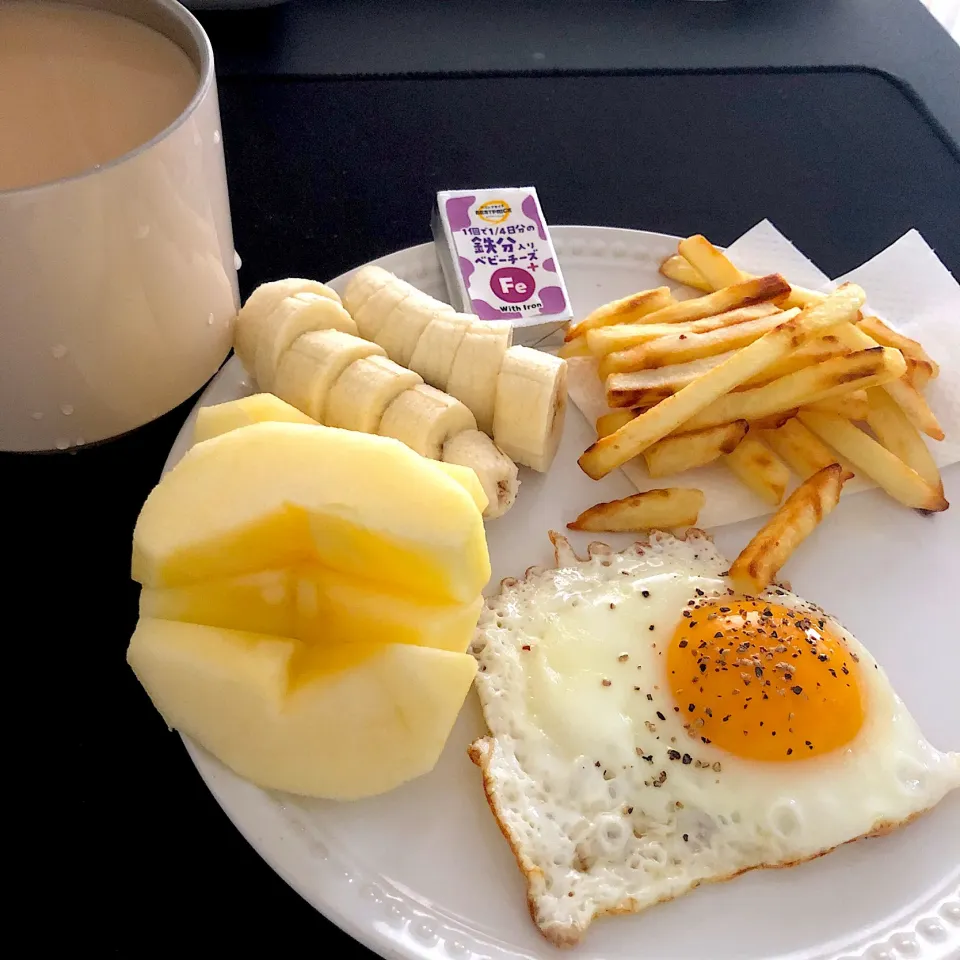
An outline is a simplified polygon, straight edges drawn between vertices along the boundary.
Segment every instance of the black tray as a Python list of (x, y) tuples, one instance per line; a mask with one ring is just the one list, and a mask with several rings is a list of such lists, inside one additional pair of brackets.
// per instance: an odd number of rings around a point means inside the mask
[[(498, 77), (345, 79), (221, 76), (221, 105), (242, 289), (281, 275), (330, 276), (377, 255), (429, 238), (427, 214), (434, 191), (443, 187), (535, 184), (550, 222), (618, 225), (682, 234), (700, 231), (722, 244), (767, 216), (829, 273), (856, 266), (913, 226), (919, 229), (954, 273), (960, 275), (960, 233), (956, 230), (960, 153), (904, 88), (874, 71), (851, 68), (822, 71), (725, 71), (710, 73), (616, 73)], [(10, 678), (30, 678), (58, 719), (51, 734), (31, 724), (19, 782), (27, 786), (24, 827), (31, 859), (15, 876), (57, 923), (29, 924), (33, 941), (94, 944), (108, 956), (150, 957), (174, 950), (189, 957), (213, 946), (219, 955), (246, 957), (255, 949), (316, 950), (335, 956), (368, 956), (285, 886), (233, 829), (199, 779), (177, 737), (167, 732), (122, 659), (136, 616), (136, 587), (128, 580), (130, 539), (136, 515), (193, 401), (129, 437), (69, 456), (0, 456), (0, 467), (15, 534), (7, 549), (28, 576), (22, 588), (8, 587), (8, 603), (35, 618), (34, 633), (10, 635), (8, 647), (24, 661), (8, 666)], [(24, 740), (19, 727), (11, 729), (11, 742)]]
[(428, 211), (437, 189), (535, 184), (549, 222), (630, 227), (684, 235), (699, 231), (724, 244), (766, 216), (825, 271), (838, 276), (874, 254), (915, 226), (956, 274), (960, 275), (960, 232), (956, 228), (960, 195), (960, 153), (915, 101), (885, 76), (864, 69), (442, 78), (223, 78), (221, 102), (237, 249), (245, 260), (240, 279), (245, 291), (265, 279), (288, 275), (331, 276), (368, 259), (429, 238)]

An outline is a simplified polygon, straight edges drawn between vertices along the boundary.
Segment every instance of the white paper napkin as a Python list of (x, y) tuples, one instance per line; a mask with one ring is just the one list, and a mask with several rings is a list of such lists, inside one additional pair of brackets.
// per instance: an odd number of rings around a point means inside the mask
[[(779, 272), (795, 284), (824, 291), (843, 281), (858, 282), (867, 292), (869, 310), (901, 332), (921, 341), (929, 354), (940, 364), (940, 376), (930, 384), (925, 394), (947, 437), (943, 442), (927, 441), (940, 467), (960, 461), (960, 286), (916, 230), (911, 230), (892, 245), (850, 273), (832, 281), (770, 223), (763, 220), (727, 248), (732, 261), (746, 271), (757, 274)], [(700, 488), (705, 493), (705, 505), (698, 520), (698, 526), (713, 527), (771, 513), (771, 508), (734, 478), (720, 462), (667, 478), (650, 479), (640, 457), (620, 468), (639, 491), (669, 485)], [(569, 396), (591, 423), (608, 410), (594, 360), (576, 357), (569, 361)], [(873, 485), (859, 477), (844, 486), (845, 497)], [(650, 277), (638, 278), (638, 288), (662, 285), (663, 277), (652, 271)]]

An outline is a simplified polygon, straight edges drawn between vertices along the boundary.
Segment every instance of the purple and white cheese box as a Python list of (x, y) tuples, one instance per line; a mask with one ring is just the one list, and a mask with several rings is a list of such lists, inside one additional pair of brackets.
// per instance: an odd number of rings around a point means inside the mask
[(451, 303), (461, 312), (473, 314), (483, 320), (509, 320), (514, 326), (514, 342), (527, 344), (541, 341), (572, 318), (569, 297), (535, 187), (444, 191), (438, 193), (432, 228)]

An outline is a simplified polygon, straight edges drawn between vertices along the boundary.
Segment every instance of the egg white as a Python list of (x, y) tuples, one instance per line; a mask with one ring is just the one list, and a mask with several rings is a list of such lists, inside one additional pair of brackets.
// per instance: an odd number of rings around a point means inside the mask
[(744, 760), (689, 735), (673, 701), (665, 667), (668, 644), (688, 602), (732, 593), (723, 575), (729, 565), (705, 535), (693, 533), (683, 540), (662, 533), (620, 554), (601, 550), (586, 560), (566, 560), (561, 567), (507, 583), (482, 614), (473, 651), (479, 662), (477, 687), (491, 736), (475, 743), (471, 754), (482, 768), (487, 796), (527, 878), (531, 912), (542, 933), (557, 944), (577, 942), (595, 915), (638, 910), (675, 897), (702, 882), (726, 878), (753, 867), (787, 864), (813, 857), (850, 840), (900, 824), (931, 807), (960, 783), (960, 755), (941, 753), (928, 744), (876, 661), (850, 633), (812, 604), (777, 586), (763, 595), (785, 607), (826, 618), (859, 661), (857, 670), (866, 720), (852, 743), (831, 753), (783, 764)]

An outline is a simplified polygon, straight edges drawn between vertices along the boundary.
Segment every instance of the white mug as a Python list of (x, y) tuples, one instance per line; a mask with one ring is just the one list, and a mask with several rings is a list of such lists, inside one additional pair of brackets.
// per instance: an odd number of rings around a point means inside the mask
[(71, 0), (76, 3), (135, 19), (179, 44), (199, 71), (199, 86), (178, 120), (145, 144), (115, 160), (72, 177), (36, 186), (0, 191), (0, 451), (63, 450), (123, 434), (168, 412), (201, 387), (216, 371), (230, 350), (238, 297), (236, 271), (212, 50), (201, 25), (176, 0)]

